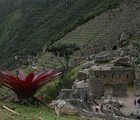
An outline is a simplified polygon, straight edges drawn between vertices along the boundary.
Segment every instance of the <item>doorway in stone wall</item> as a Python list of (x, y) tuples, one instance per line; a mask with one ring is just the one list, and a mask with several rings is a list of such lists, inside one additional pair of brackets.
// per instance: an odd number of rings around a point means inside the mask
[(113, 89), (112, 85), (105, 85), (105, 88), (104, 91), (105, 89), (104, 94), (106, 97), (111, 97), (112, 95)]

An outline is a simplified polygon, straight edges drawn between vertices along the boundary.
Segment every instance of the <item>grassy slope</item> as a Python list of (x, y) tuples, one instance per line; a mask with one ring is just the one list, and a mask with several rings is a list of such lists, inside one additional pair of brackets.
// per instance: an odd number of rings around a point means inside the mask
[(10, 67), (11, 65), (15, 66), (16, 62), (15, 63), (14, 57), (15, 55), (26, 56), (27, 54), (36, 55), (37, 52), (42, 50), (44, 45), (45, 44), (49, 44), (57, 40), (65, 35), (65, 34), (91, 18), (94, 17), (107, 9), (114, 7), (119, 3), (118, 0), (72, 0), (65, 2), (67, 1), (61, 0), (33, 0), (19, 0), (13, 1), (9, 0), (3, 1), (5, 0), (0, 0), (0, 5), (5, 7), (0, 8), (0, 17), (1, 15), (0, 22), (0, 59), (1, 67)]
[(26, 105), (11, 104), (0, 102), (0, 106), (4, 105), (10, 108), (11, 109), (12, 109), (20, 114), (20, 115), (13, 114), (7, 110), (5, 110), (5, 109), (1, 107), (0, 110), (0, 120), (77, 120), (77, 118), (76, 117), (68, 116), (63, 116), (57, 117), (53, 111), (46, 109), (48, 108), (42, 107), (38, 107), (40, 108), (25, 106)]

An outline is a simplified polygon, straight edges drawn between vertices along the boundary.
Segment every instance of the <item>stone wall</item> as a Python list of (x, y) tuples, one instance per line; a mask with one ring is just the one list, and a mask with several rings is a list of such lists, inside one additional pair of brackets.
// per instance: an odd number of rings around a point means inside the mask
[(83, 72), (84, 71), (79, 71), (78, 74), (78, 80), (86, 80), (87, 78), (87, 73)]
[(91, 95), (92, 99), (97, 98), (102, 98), (103, 95), (104, 97), (104, 84), (102, 80), (97, 78), (95, 78), (94, 73), (94, 72), (91, 73), (90, 71), (89, 81), (89, 85), (92, 96)]
[(140, 68), (138, 67), (137, 66), (135, 72), (136, 76), (136, 80), (134, 82), (134, 91), (136, 96), (140, 96)]
[(114, 84), (120, 82), (129, 83), (133, 83), (135, 79), (135, 70), (131, 69), (112, 69), (110, 70), (99, 70), (95, 71), (95, 75), (97, 79), (98, 78), (102, 79), (105, 84)]
[(78, 94), (76, 90), (72, 89), (61, 89), (60, 93), (59, 91), (59, 96), (56, 98), (60, 100), (69, 99), (74, 99), (78, 98)]
[(118, 84), (114, 84), (113, 87), (113, 94), (111, 95), (116, 96), (122, 97), (123, 96), (127, 96), (127, 86), (128, 88), (127, 84), (123, 83), (116, 83)]
[(134, 84), (134, 91), (136, 96), (140, 96), (140, 79), (139, 79), (135, 81)]

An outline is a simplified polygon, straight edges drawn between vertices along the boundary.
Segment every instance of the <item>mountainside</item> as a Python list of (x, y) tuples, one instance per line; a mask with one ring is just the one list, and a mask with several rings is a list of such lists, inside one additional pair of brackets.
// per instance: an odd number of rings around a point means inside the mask
[(0, 0), (0, 63), (1, 63), (0, 67), (4, 68), (11, 67), (9, 68), (15, 67), (16, 63), (15, 60), (15, 56), (24, 56), (24, 60), (28, 55), (32, 55), (36, 56), (37, 52), (42, 50), (44, 45), (53, 43), (58, 40), (69, 32), (90, 19), (93, 18), (108, 9), (114, 8), (115, 7), (119, 4), (120, 0)]
[[(80, 51), (79, 56), (82, 55), (82, 57), (86, 58), (96, 52), (102, 51), (106, 49), (111, 50), (115, 48), (119, 48), (123, 47), (122, 43), (126, 43), (125, 47), (129, 45), (129, 41), (136, 41), (140, 41), (140, 1), (138, 0), (123, 0), (120, 5), (116, 8), (111, 10), (108, 10), (96, 17), (90, 20), (69, 33), (57, 42), (64, 43), (75, 43), (81, 46), (82, 50)], [(50, 55), (47, 53), (39, 59), (39, 63), (43, 65), (44, 63), (46, 66), (47, 62), (49, 64), (45, 67), (50, 67), (51, 64), (56, 64), (56, 61), (48, 60), (48, 59)], [(78, 54), (75, 55), (78, 56)]]
[(95, 45), (96, 45), (103, 48), (104, 46), (106, 50), (107, 49), (111, 49), (115, 46), (119, 46), (118, 44), (120, 41), (121, 37), (125, 37), (124, 34), (128, 35), (127, 36), (127, 40), (129, 38), (133, 38), (136, 32), (140, 31), (140, 1), (138, 0), (125, 0), (115, 9), (109, 10), (98, 16), (94, 19), (93, 19), (78, 27), (76, 29), (69, 33), (60, 40), (59, 42), (68, 43), (76, 43), (82, 47), (85, 48), (90, 48), (91, 50), (94, 49)]

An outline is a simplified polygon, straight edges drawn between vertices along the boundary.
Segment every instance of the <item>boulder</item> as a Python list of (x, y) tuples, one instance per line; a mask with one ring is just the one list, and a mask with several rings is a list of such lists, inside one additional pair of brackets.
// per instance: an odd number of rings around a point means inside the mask
[(85, 110), (89, 110), (88, 106), (86, 104), (83, 100), (79, 99), (68, 99), (65, 101), (77, 108), (84, 109)]
[(98, 54), (96, 54), (95, 59), (95, 63), (104, 63), (108, 62), (112, 59), (111, 54), (111, 52), (105, 51), (102, 52)]
[(128, 39), (129, 38), (129, 34), (124, 32), (122, 34), (121, 32), (120, 38), (118, 42), (118, 43), (121, 47), (125, 46), (128, 42), (127, 38)]
[(129, 67), (133, 66), (131, 60), (130, 62), (130, 58), (128, 57), (121, 57), (117, 59), (116, 60), (114, 63), (115, 66), (122, 66)]
[(88, 75), (87, 74), (87, 73), (83, 71), (79, 71), (78, 74), (78, 80), (86, 80)]
[[(77, 116), (81, 115), (88, 116), (92, 116), (93, 114), (93, 113), (87, 110), (80, 107), (74, 105), (73, 103), (74, 101), (72, 100), (65, 100), (67, 101), (61, 100), (55, 100), (53, 101), (49, 104), (49, 106), (50, 108), (55, 110), (55, 113), (58, 115), (77, 115), (75, 116), (79, 115)], [(80, 99), (79, 101), (75, 101), (77, 102), (79, 103), (80, 102), (81, 104)]]
[(58, 115), (77, 115), (78, 113), (78, 112), (75, 107), (71, 105), (67, 102), (63, 100), (56, 100), (52, 101), (49, 105), (50, 108), (55, 110), (55, 113)]
[(122, 107), (124, 106), (124, 101), (117, 100), (117, 101), (113, 99), (112, 100), (108, 99), (105, 99), (103, 103), (106, 104), (110, 104), (115, 107), (116, 107), (119, 102), (119, 106)]
[(108, 114), (112, 114), (116, 116), (125, 117), (126, 115), (121, 112), (118, 108), (110, 104), (104, 104), (103, 107), (103, 113)]
[(69, 99), (73, 99), (76, 98), (74, 99), (78, 98), (78, 95), (77, 90), (73, 89), (61, 89), (61, 91), (60, 91), (58, 96), (57, 99), (62, 100)]
[(82, 69), (86, 69), (91, 68), (92, 65), (89, 63), (85, 63), (84, 65), (83, 63)]
[(89, 82), (88, 82), (84, 80), (80, 81), (75, 81), (74, 83), (74, 87), (77, 89), (81, 89), (90, 87), (89, 86)]
[(128, 115), (131, 117), (135, 119), (140, 119), (140, 111), (138, 109), (136, 112), (132, 112)]
[(132, 43), (135, 45), (130, 44), (127, 48), (127, 53), (133, 57), (138, 57), (139, 55), (139, 51), (137, 47), (139, 45), (136, 45), (140, 43)]

